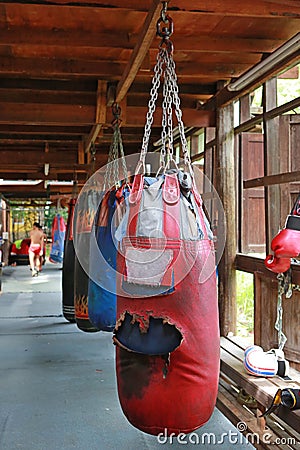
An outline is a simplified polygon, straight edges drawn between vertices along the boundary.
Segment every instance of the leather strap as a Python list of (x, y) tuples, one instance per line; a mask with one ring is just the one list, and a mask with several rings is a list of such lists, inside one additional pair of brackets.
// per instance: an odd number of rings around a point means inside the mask
[(300, 216), (294, 215), (289, 215), (287, 219), (286, 226), (287, 229), (291, 229), (295, 230), (300, 231)]
[(68, 239), (71, 241), (73, 241), (73, 234), (74, 236), (73, 229), (73, 224), (76, 200), (77, 199), (71, 199), (69, 205), (69, 235)]
[(180, 188), (177, 176), (177, 174), (166, 174), (163, 186), (163, 192), (162, 194), (164, 202), (171, 205), (174, 205), (178, 203), (180, 198)]
[(141, 200), (142, 192), (143, 190), (144, 178), (143, 174), (135, 174), (133, 182), (132, 187), (130, 191), (129, 198), (129, 202), (130, 204), (134, 204), (140, 201)]
[(163, 186), (163, 191), (162, 195), (163, 199), (163, 229), (165, 238), (170, 239), (180, 239), (180, 189), (177, 174), (166, 174)]
[(135, 174), (133, 182), (132, 187), (130, 191), (129, 197), (128, 199), (130, 208), (129, 209), (129, 213), (127, 229), (127, 236), (136, 236), (137, 230), (138, 215), (141, 201), (142, 197), (142, 193), (144, 185), (144, 178), (143, 174)]
[(201, 228), (203, 232), (204, 238), (204, 239), (208, 239), (207, 230), (204, 218), (204, 213), (202, 205), (203, 204), (202, 199), (196, 187), (195, 183), (193, 183), (192, 193), (194, 197), (198, 212), (200, 223)]

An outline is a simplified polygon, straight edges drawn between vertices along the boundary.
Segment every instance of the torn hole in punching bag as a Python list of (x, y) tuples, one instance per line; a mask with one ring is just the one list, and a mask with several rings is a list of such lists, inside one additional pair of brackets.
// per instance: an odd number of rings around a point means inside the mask
[(183, 338), (182, 335), (175, 325), (171, 325), (165, 318), (155, 318), (148, 315), (146, 327), (142, 317), (138, 317), (127, 312), (119, 319), (114, 332), (114, 342), (121, 347), (129, 351), (149, 355), (163, 355), (174, 351), (181, 343)]

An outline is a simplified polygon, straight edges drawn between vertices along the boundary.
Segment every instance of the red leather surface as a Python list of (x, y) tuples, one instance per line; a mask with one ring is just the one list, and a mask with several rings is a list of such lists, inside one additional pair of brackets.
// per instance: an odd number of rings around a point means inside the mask
[(285, 228), (278, 233), (273, 239), (271, 244), (271, 248), (277, 258), (297, 258), (300, 254), (300, 231), (287, 228)]
[[(173, 294), (144, 298), (131, 298), (118, 296), (117, 305), (117, 319), (126, 311), (145, 322), (151, 317), (163, 318), (179, 330), (183, 338), (179, 347), (173, 352), (165, 356), (152, 356), (134, 353), (116, 345), (116, 363), (118, 390), (121, 407), (131, 424), (143, 431), (155, 435), (167, 429), (167, 433), (189, 432), (198, 428), (209, 420), (215, 405), (218, 386), (219, 362), (219, 338), (218, 315), (215, 271), (211, 272), (208, 280), (203, 274), (208, 267), (214, 267), (214, 258), (210, 241), (201, 241), (195, 264), (185, 278), (176, 287)], [(118, 253), (118, 273), (122, 273), (124, 269), (124, 258)], [(120, 290), (121, 275), (118, 280)]]
[(270, 270), (275, 273), (283, 273), (287, 271), (290, 268), (291, 262), (290, 258), (276, 258), (278, 257), (272, 255), (268, 255), (265, 259), (264, 263), (265, 263), (266, 268)]

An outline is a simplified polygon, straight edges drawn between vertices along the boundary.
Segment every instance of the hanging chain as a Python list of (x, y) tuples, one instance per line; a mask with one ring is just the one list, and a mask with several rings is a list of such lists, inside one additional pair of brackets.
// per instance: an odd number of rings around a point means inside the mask
[(94, 173), (95, 169), (96, 153), (96, 147), (94, 142), (92, 142), (90, 148), (91, 162), (92, 160), (91, 170), (91, 174)]
[[(165, 169), (173, 158), (173, 129), (172, 106), (172, 97), (171, 84), (168, 75), (167, 70), (164, 73), (163, 95), (162, 114), (162, 125), (161, 140), (162, 144), (161, 153), (161, 168)], [(166, 164), (166, 155), (168, 159)]]
[(292, 269), (290, 268), (287, 272), (278, 274), (277, 278), (278, 280), (278, 289), (277, 312), (277, 317), (275, 325), (275, 328), (278, 332), (278, 337), (279, 349), (282, 350), (285, 344), (287, 339), (285, 335), (282, 331), (282, 323), (283, 313), (282, 298), (283, 294), (288, 299), (292, 297), (294, 291), (300, 291), (300, 286), (292, 283)]
[(163, 61), (161, 57), (159, 52), (157, 56), (157, 62), (154, 68), (154, 76), (152, 79), (152, 87), (150, 93), (150, 99), (148, 103), (148, 111), (146, 117), (146, 122), (145, 126), (141, 152), (140, 162), (144, 165), (145, 163), (145, 159), (148, 148), (150, 138), (152, 123), (153, 125), (153, 118), (156, 107), (156, 102), (158, 97), (158, 93), (160, 85), (160, 80), (162, 73), (162, 69)]
[[(124, 152), (121, 133), (120, 128), (121, 119), (120, 118), (121, 113), (121, 109), (118, 104), (114, 103), (112, 106), (113, 119), (111, 124), (113, 128), (113, 138), (110, 147), (107, 165), (107, 167), (104, 178), (104, 184), (103, 189), (104, 191), (112, 185), (119, 185), (120, 178), (128, 182), (128, 178), (127, 169)], [(119, 175), (119, 156), (121, 161), (121, 172)]]
[(160, 160), (160, 167), (166, 169), (172, 160), (175, 164), (173, 153), (173, 105), (177, 120), (181, 142), (185, 165), (187, 165), (191, 174), (193, 173), (189, 156), (187, 142), (185, 136), (179, 94), (175, 65), (173, 58), (173, 45), (169, 38), (173, 32), (173, 21), (167, 14), (167, 2), (162, 2), (163, 4), (160, 18), (157, 23), (157, 35), (162, 38), (157, 57), (157, 62), (154, 68), (154, 75), (152, 81), (152, 85), (146, 118), (140, 160), (136, 172), (142, 166), (145, 171), (145, 159), (148, 148), (153, 121), (153, 117), (156, 107), (156, 103), (162, 75), (164, 79), (163, 84), (162, 125), (161, 140), (162, 144)]
[(282, 296), (284, 292), (284, 289), (282, 285), (281, 280), (279, 280), (278, 286), (278, 290), (277, 311), (277, 316), (275, 326), (276, 331), (277, 329), (278, 335), (278, 346), (279, 350), (283, 350), (285, 344), (287, 339), (285, 335), (282, 330), (282, 319), (283, 315), (282, 300)]
[(282, 298), (285, 293), (286, 298), (290, 298), (292, 294), (291, 287), (291, 272), (290, 270), (285, 274), (282, 273), (277, 275), (278, 283), (278, 287), (277, 310), (277, 316), (276, 320), (275, 327), (278, 333), (278, 346), (279, 350), (283, 350), (285, 344), (287, 340), (285, 335), (282, 330), (283, 309), (282, 302)]

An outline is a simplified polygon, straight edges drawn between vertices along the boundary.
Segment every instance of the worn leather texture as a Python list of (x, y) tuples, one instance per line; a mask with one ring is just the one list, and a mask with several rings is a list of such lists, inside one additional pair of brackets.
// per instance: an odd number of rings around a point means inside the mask
[[(215, 406), (218, 387), (219, 363), (219, 330), (215, 263), (213, 243), (209, 240), (203, 216), (199, 224), (199, 217), (203, 212), (200, 204), (197, 213), (193, 212), (194, 222), (190, 229), (194, 231), (200, 228), (197, 239), (194, 233), (189, 239), (182, 239), (182, 229), (187, 226), (182, 224), (180, 209), (184, 200), (179, 192), (176, 178), (167, 179), (167, 193), (161, 188), (161, 209), (162, 238), (159, 234), (152, 233), (147, 221), (148, 236), (140, 236), (139, 231), (142, 227), (143, 208), (140, 177), (135, 184), (138, 188), (130, 202), (135, 214), (129, 214), (127, 233), (122, 242), (123, 250), (128, 246), (141, 250), (152, 249), (164, 251), (172, 251), (173, 259), (160, 278), (165, 281), (166, 288), (171, 286), (165, 280), (171, 281), (173, 289), (169, 289), (158, 295), (143, 295), (142, 279), (136, 285), (135, 295), (129, 296), (123, 285), (126, 278), (126, 252), (118, 252), (117, 259), (117, 321), (114, 333), (114, 341), (116, 345), (116, 364), (118, 391), (121, 407), (129, 422), (142, 431), (156, 435), (161, 432), (178, 434), (182, 432), (187, 433), (197, 429), (209, 420)], [(147, 263), (143, 274), (147, 277)], [(135, 223), (130, 223), (131, 216)], [(143, 217), (150, 217), (147, 213)]]

